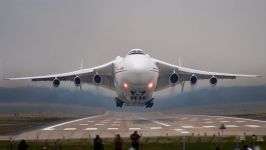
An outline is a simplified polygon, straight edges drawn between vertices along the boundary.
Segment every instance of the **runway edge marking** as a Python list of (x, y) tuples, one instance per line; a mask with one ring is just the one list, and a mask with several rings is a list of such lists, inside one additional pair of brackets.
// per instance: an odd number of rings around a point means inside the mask
[[(250, 119), (237, 117), (225, 116), (213, 115), (215, 116), (203, 115), (197, 115), (185, 114), (181, 114), (184, 115), (196, 116), (209, 117), (214, 117), (215, 119), (215, 117), (219, 118), (220, 117), (227, 118), (236, 119), (250, 121), (254, 121), (264, 123), (266, 123), (266, 121), (262, 120)], [(169, 115), (167, 116), (174, 117), (176, 116)]]
[(97, 115), (89, 117), (78, 119), (66, 122), (62, 123), (47, 127), (41, 130), (48, 131), (54, 130), (54, 128), (67, 124), (75, 122), (84, 120), (88, 119), (95, 118), (107, 115), (108, 114), (110, 113), (108, 112), (105, 113), (101, 115)]

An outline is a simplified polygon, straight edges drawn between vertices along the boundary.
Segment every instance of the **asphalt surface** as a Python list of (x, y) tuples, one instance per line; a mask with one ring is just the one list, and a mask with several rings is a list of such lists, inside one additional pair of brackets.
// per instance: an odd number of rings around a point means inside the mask
[(13, 138), (18, 139), (65, 139), (88, 138), (93, 138), (97, 133), (102, 137), (114, 137), (114, 135), (118, 133), (124, 137), (128, 137), (132, 132), (137, 131), (144, 137), (161, 136), (192, 136), (190, 135), (199, 136), (213, 136), (211, 135), (221, 136), (222, 132), (219, 128), (221, 124), (225, 124), (226, 128), (223, 133), (225, 135), (250, 135), (254, 134), (259, 135), (266, 135), (266, 121), (248, 119), (231, 117), (215, 116), (173, 114), (166, 114), (158, 112), (139, 113), (119, 112), (106, 112), (105, 114), (64, 122), (40, 129), (23, 133)]

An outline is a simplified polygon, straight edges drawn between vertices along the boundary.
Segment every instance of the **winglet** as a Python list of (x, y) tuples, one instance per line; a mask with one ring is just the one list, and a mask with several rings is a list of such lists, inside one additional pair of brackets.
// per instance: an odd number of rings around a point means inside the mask
[(84, 70), (83, 69), (84, 62), (82, 57), (81, 62), (80, 70)]
[(178, 57), (178, 65), (181, 67), (182, 66), (180, 57)]

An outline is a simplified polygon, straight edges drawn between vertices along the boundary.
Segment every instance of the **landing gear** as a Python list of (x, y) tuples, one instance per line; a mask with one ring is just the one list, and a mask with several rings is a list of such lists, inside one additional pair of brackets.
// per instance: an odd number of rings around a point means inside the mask
[(116, 102), (116, 107), (118, 107), (122, 108), (124, 102), (123, 102), (118, 98), (117, 97), (115, 98)]
[(147, 104), (146, 103), (146, 108), (150, 108), (155, 104), (151, 102)]
[(155, 104), (153, 102), (154, 98), (153, 98), (145, 104), (146, 106), (144, 107), (148, 108), (150, 108)]

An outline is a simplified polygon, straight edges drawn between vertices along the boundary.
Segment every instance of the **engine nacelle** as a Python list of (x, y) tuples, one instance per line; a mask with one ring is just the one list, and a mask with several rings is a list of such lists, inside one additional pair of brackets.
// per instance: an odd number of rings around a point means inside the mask
[(210, 84), (212, 85), (216, 85), (218, 81), (218, 79), (214, 76), (210, 78)]
[(102, 82), (102, 77), (99, 75), (97, 74), (93, 76), (93, 82), (96, 84), (101, 84)]
[(193, 74), (193, 76), (192, 74), (190, 78), (190, 82), (193, 86), (194, 85), (197, 83), (198, 77), (197, 76)]
[(53, 83), (53, 85), (54, 87), (58, 87), (60, 84), (60, 80), (56, 78), (52, 81)]
[(81, 78), (78, 76), (77, 75), (74, 79), (74, 82), (76, 86), (80, 86), (81, 82)]
[(169, 78), (169, 83), (173, 85), (177, 84), (177, 83), (180, 79), (180, 78), (179, 74), (175, 73), (174, 73), (170, 75)]

